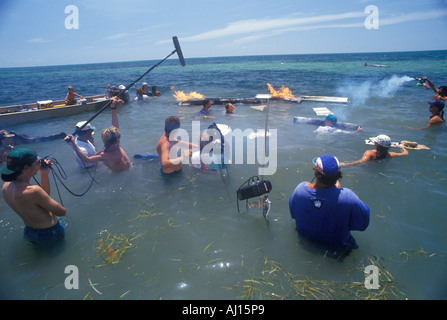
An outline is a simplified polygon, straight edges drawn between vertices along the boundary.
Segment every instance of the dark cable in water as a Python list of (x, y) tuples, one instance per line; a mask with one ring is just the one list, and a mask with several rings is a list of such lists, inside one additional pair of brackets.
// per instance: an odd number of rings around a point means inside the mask
[[(42, 161), (45, 159), (49, 159), (52, 163), (50, 167), (52, 174), (61, 203), (63, 206), (63, 202), (57, 181), (58, 180), (67, 191), (74, 196), (80, 197), (86, 194), (90, 190), (92, 186), (95, 181), (96, 165), (94, 169), (93, 176), (90, 172), (88, 168), (86, 168), (89, 174), (92, 179), (89, 185), (85, 191), (79, 194), (72, 191), (62, 180), (67, 180), (67, 176), (63, 168), (56, 158), (48, 156), (44, 157), (46, 158), (41, 159), (41, 163), (41, 165), (48, 165)], [(34, 176), (33, 177), (36, 183), (40, 186), (39, 182), (38, 182)]]

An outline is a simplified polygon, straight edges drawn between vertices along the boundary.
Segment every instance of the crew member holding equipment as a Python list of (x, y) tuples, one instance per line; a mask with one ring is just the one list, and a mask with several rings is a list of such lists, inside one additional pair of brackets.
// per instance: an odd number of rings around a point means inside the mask
[[(94, 144), (94, 139), (93, 134), (95, 129), (96, 128), (89, 123), (84, 126), (85, 121), (76, 123), (76, 130), (83, 126), (82, 130), (79, 131), (78, 135), (75, 139), (75, 143), (84, 154), (88, 156), (93, 156), (96, 152), (96, 148)], [(80, 159), (75, 150), (74, 151), (75, 158), (80, 168), (87, 168), (91, 167), (95, 165), (95, 163), (85, 163)]]
[(110, 108), (112, 112), (112, 127), (104, 129), (102, 132), (102, 139), (104, 143), (104, 150), (101, 151), (91, 156), (85, 155), (79, 147), (74, 142), (73, 135), (67, 135), (64, 141), (68, 142), (84, 163), (95, 163), (102, 161), (107, 167), (113, 171), (121, 171), (129, 169), (131, 167), (131, 163), (125, 151), (120, 146), (120, 136), (118, 118), (116, 111), (116, 107), (121, 105), (124, 102), (120, 99), (115, 97), (111, 97), (112, 103)]
[[(66, 209), (61, 205), (50, 197), (50, 184), (48, 175), (50, 170), (51, 161), (47, 159), (43, 160), (39, 159), (36, 153), (28, 149), (17, 148), (8, 153), (6, 164), (0, 170), (2, 180), (5, 181), (2, 188), (3, 197), (7, 204), (18, 214), (25, 224), (24, 238), (38, 245), (51, 245), (64, 239), (65, 232), (63, 226), (58, 222), (57, 217), (66, 215)], [(39, 170), (41, 174), (41, 186), (30, 184), (30, 180)]]

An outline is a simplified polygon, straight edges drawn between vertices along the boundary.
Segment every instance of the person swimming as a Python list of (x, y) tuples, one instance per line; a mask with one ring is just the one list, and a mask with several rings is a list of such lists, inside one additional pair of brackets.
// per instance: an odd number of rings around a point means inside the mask
[(356, 161), (350, 162), (343, 162), (339, 165), (343, 166), (352, 165), (360, 163), (364, 163), (370, 160), (374, 160), (389, 159), (396, 157), (404, 156), (408, 155), (408, 151), (403, 147), (405, 146), (401, 145), (396, 146), (402, 151), (400, 153), (392, 152), (388, 152), (391, 145), (391, 140), (389, 136), (382, 134), (375, 137), (370, 138), (371, 141), (373, 141), (376, 149), (374, 150), (369, 150), (365, 151), (362, 158)]
[(356, 133), (362, 130), (362, 129), (359, 125), (355, 131), (352, 131), (342, 130), (336, 127), (337, 121), (338, 121), (337, 117), (333, 114), (331, 113), (322, 118), (322, 121), (324, 121), (324, 125), (318, 127), (314, 132), (321, 134), (325, 134), (327, 133), (331, 134), (338, 133)]

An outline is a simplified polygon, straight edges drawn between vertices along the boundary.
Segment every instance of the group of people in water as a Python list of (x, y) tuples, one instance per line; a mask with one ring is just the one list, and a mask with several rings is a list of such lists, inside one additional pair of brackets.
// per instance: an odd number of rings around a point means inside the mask
[[(335, 156), (327, 154), (321, 155), (313, 160), (315, 182), (303, 182), (298, 185), (289, 199), (290, 216), (296, 221), (296, 228), (300, 236), (331, 247), (331, 253), (345, 253), (357, 247), (350, 230), (365, 230), (369, 223), (369, 207), (364, 203), (348, 188), (341, 188), (340, 181), (342, 176), (341, 167), (374, 160), (385, 159), (407, 155), (408, 151), (403, 146), (399, 146), (400, 152), (390, 152), (391, 139), (383, 134), (371, 139), (375, 145), (375, 149), (366, 151), (361, 159), (351, 162), (340, 163)], [(1, 177), (4, 182), (2, 189), (4, 200), (22, 219), (25, 225), (25, 237), (32, 242), (43, 243), (64, 237), (64, 229), (56, 218), (66, 215), (66, 209), (50, 197), (50, 185), (48, 177), (51, 161), (47, 159), (39, 159), (36, 153), (28, 149), (14, 148), (6, 155), (5, 165), (0, 168)], [(79, 167), (88, 168), (101, 161), (112, 171), (123, 171), (131, 168), (131, 161), (121, 146), (117, 110), (125, 101), (115, 96), (110, 96), (110, 106), (112, 121), (112, 126), (103, 130), (101, 135), (104, 147), (100, 152), (95, 149), (93, 134), (96, 128), (91, 123), (80, 122), (75, 125), (77, 129), (82, 128), (75, 137), (69, 133), (64, 139), (73, 150)], [(165, 132), (160, 138), (157, 144), (157, 150), (163, 175), (181, 172), (183, 160), (192, 156), (192, 149), (200, 146), (170, 138), (171, 132), (180, 127), (180, 119), (175, 116), (168, 116), (165, 121)], [(447, 96), (445, 87), (437, 88), (427, 79), (436, 95), (433, 101), (429, 102), (431, 115), (428, 125), (424, 128), (445, 123), (443, 107)], [(180, 144), (187, 150), (177, 158), (170, 158), (170, 151), (173, 146)], [(205, 98), (200, 115), (210, 115), (211, 102)], [(31, 185), (30, 179), (40, 171), (41, 175), (41, 186)], [(231, 103), (225, 106), (226, 113), (232, 113), (235, 109)], [(2, 143), (9, 135), (0, 136)]]
[[(296, 224), (296, 228), (302, 244), (307, 247), (316, 248), (323, 251), (328, 256), (342, 259), (353, 249), (359, 248), (350, 230), (363, 231), (368, 227), (370, 218), (370, 209), (367, 204), (360, 200), (356, 194), (347, 188), (342, 188), (340, 182), (342, 176), (341, 167), (362, 163), (373, 160), (389, 159), (408, 155), (408, 151), (402, 144), (398, 144), (399, 152), (389, 152), (392, 143), (390, 137), (383, 134), (369, 139), (375, 144), (375, 149), (365, 151), (361, 159), (354, 161), (340, 163), (335, 156), (327, 154), (321, 155), (313, 160), (314, 180), (310, 182), (302, 182), (296, 188), (289, 199), (289, 211)], [(420, 129), (427, 128), (445, 123), (443, 108), (447, 99), (447, 87), (436, 88), (428, 78), (424, 77), (425, 80), (436, 94), (433, 100), (429, 102), (429, 110), (431, 114), (428, 124)], [(337, 118), (333, 115), (329, 115), (324, 118), (325, 126), (333, 127)], [(361, 131), (360, 126), (355, 132)]]

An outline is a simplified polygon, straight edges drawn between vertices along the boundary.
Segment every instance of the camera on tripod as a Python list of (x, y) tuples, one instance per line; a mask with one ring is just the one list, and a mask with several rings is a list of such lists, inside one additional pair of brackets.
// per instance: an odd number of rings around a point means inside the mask
[(255, 182), (252, 179), (253, 183), (246, 182), (248, 183), (248, 185), (241, 187), (237, 190), (237, 196), (239, 200), (244, 200), (263, 195), (270, 192), (272, 189), (272, 185), (270, 181), (266, 180), (262, 180)]

